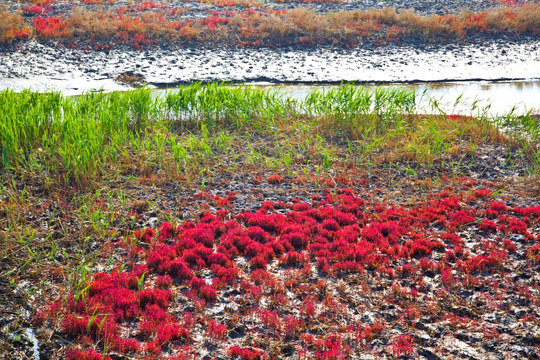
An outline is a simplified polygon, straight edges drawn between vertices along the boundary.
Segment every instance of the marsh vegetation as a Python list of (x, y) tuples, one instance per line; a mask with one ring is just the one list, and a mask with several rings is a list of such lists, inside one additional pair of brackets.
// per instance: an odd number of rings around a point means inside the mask
[[(40, 341), (37, 350), (42, 357), (79, 359), (138, 358), (176, 359), (210, 357), (254, 359), (287, 357), (325, 359), (371, 356), (391, 357), (410, 356), (503, 356), (509, 346), (518, 346), (517, 357), (533, 357), (538, 350), (538, 320), (539, 212), (540, 130), (537, 114), (509, 114), (497, 118), (417, 113), (415, 91), (344, 85), (325, 92), (314, 91), (301, 101), (273, 91), (219, 84), (193, 84), (156, 97), (146, 88), (124, 93), (89, 93), (70, 98), (57, 93), (0, 91), (0, 218), (2, 294), (2, 352), (30, 357), (35, 356), (31, 342)], [(461, 341), (443, 329), (459, 330)], [(35, 329), (37, 338), (28, 337), (29, 328)], [(505, 317), (490, 317), (494, 311)]]

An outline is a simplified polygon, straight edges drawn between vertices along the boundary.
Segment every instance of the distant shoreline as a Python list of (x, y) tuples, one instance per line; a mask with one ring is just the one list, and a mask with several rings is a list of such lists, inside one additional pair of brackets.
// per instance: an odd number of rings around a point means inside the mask
[(450, 4), (440, 1), (429, 2), (422, 0), (406, 2), (401, 1), (350, 3), (337, 0), (307, 4), (303, 2), (266, 3), (232, 0), (225, 5), (221, 3), (158, 3), (150, 1), (128, 3), (96, 0), (66, 3), (54, 0), (42, 0), (40, 5), (27, 5), (8, 0), (0, 9), (0, 47), (4, 52), (12, 50), (28, 41), (37, 41), (45, 45), (86, 50), (108, 50), (130, 48), (141, 51), (158, 48), (175, 51), (188, 48), (213, 47), (314, 49), (327, 46), (346, 49), (382, 47), (394, 44), (403, 44), (421, 47), (442, 44), (462, 44), (489, 41), (520, 41), (529, 37), (540, 39), (540, 6), (537, 2), (493, 1)]

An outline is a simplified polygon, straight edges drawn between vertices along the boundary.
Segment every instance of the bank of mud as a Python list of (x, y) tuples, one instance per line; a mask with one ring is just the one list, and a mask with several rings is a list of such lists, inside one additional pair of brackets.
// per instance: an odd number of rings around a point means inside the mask
[[(159, 48), (141, 51), (124, 48), (107, 52), (75, 50), (32, 42), (24, 44), (16, 51), (0, 54), (0, 89), (10, 88), (18, 91), (27, 88), (43, 91), (50, 89), (62, 91), (66, 94), (78, 94), (85, 91), (102, 89), (107, 91), (128, 89), (132, 85), (148, 84), (158, 87), (172, 87), (187, 83), (199, 81), (206, 82), (218, 81), (247, 83), (252, 82), (325, 84), (346, 81), (373, 83), (404, 82), (432, 82), (466, 80), (527, 80), (540, 78), (540, 40), (530, 38), (519, 42), (506, 42), (492, 41), (481, 44), (457, 44), (412, 46), (390, 45), (381, 47), (346, 50), (339, 48), (297, 49), (210, 48), (206, 47), (174, 50)], [(127, 85), (121, 81), (131, 76), (140, 81)]]

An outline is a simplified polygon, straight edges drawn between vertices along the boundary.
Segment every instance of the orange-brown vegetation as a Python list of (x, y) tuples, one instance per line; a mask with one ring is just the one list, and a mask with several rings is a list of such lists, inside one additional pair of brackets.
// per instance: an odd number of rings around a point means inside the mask
[(11, 13), (4, 10), (0, 6), (0, 43), (9, 44), (16, 39), (22, 39), (29, 38), (31, 34), (31, 30), (24, 21), (24, 20), (20, 13)]
[[(486, 12), (474, 13), (470, 12), (459, 15), (419, 15), (411, 9), (399, 11), (389, 8), (364, 12), (354, 11), (343, 11), (325, 14), (319, 14), (312, 10), (301, 8), (289, 10), (263, 10), (250, 7), (243, 11), (217, 11), (203, 19), (197, 17), (189, 18), (189, 9), (171, 8), (168, 4), (148, 1), (102, 13), (76, 5), (70, 13), (59, 16), (48, 16), (47, 8), (53, 0), (33, 0), (34, 6), (25, 6), (25, 19), (18, 13), (3, 11), (0, 15), (0, 43), (9, 44), (14, 40), (28, 38), (33, 34), (40, 39), (55, 39), (81, 46), (105, 48), (116, 45), (123, 44), (139, 47), (164, 43), (180, 45), (191, 42), (214, 42), (236, 46), (278, 46), (299, 45), (310, 46), (321, 44), (353, 47), (365, 42), (378, 44), (407, 41), (452, 41), (470, 37), (526, 34), (534, 36), (540, 36), (540, 4), (533, 3), (517, 7), (499, 7)], [(96, 3), (102, 0), (84, 0)], [(211, 2), (226, 0), (207, 0)]]

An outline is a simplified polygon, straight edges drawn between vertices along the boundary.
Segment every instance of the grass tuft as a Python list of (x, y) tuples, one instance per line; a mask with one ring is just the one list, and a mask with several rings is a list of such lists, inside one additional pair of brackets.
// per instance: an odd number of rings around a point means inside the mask
[[(340, 86), (325, 92), (314, 90), (302, 102), (277, 93), (249, 87), (229, 86), (215, 83), (209, 85), (193, 84), (154, 98), (150, 90), (145, 88), (125, 93), (86, 93), (79, 97), (68, 98), (54, 92), (39, 94), (28, 90), (18, 93), (8, 90), (0, 92), (0, 166), (2, 171), (20, 175), (27, 173), (44, 174), (48, 180), (58, 184), (87, 185), (97, 180), (137, 174), (150, 178), (160, 172), (175, 176), (196, 177), (218, 164), (243, 157), (253, 164), (264, 164), (274, 169), (292, 169), (294, 164), (325, 171), (333, 167), (339, 152), (348, 155), (337, 162), (345, 166), (386, 162), (414, 161), (420, 167), (442, 161), (447, 156), (470, 157), (476, 147), (488, 144), (506, 147), (532, 172), (537, 172), (540, 156), (538, 148), (539, 130), (534, 115), (519, 116), (510, 114), (497, 122), (491, 119), (441, 115), (416, 115), (416, 93), (410, 90), (378, 88), (371, 92), (362, 87), (351, 85)], [(503, 133), (497, 126), (506, 128)]]

